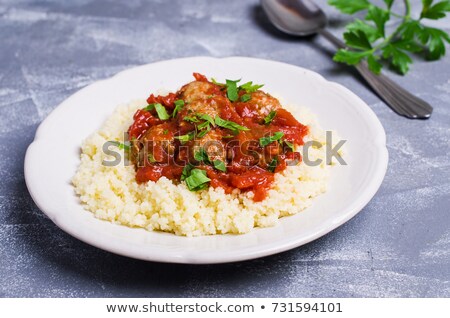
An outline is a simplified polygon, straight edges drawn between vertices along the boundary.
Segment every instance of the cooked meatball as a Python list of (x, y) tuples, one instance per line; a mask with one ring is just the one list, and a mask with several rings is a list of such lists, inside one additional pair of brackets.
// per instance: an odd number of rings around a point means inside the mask
[(179, 97), (185, 101), (185, 102), (189, 103), (193, 102), (197, 100), (203, 100), (208, 98), (212, 95), (216, 94), (220, 91), (217, 85), (209, 82), (198, 81), (194, 81), (184, 86), (180, 89), (178, 93)]
[[(190, 103), (186, 104), (182, 110), (178, 113), (177, 118), (178, 124), (180, 128), (180, 132), (183, 134), (187, 132), (191, 131), (195, 128), (192, 122), (185, 120), (185, 117), (196, 117), (196, 114), (202, 114), (209, 115), (213, 120), (216, 116), (220, 116), (220, 110), (224, 102), (228, 102), (225, 97), (216, 96), (206, 99), (196, 100)], [(196, 120), (203, 121), (202, 119), (198, 119)]]
[(179, 120), (183, 120), (187, 116), (191, 116), (197, 114), (206, 114), (214, 118), (219, 114), (219, 107), (217, 102), (215, 98), (210, 98), (208, 99), (196, 100), (192, 102), (185, 105), (183, 109), (178, 114)]
[(254, 110), (258, 112), (259, 116), (263, 117), (267, 116), (270, 112), (270, 111), (279, 109), (281, 106), (280, 102), (275, 98), (269, 94), (266, 93), (262, 91), (257, 91), (251, 94), (251, 98), (247, 103), (251, 105)]
[(199, 151), (202, 147), (207, 154), (210, 161), (218, 160), (225, 161), (226, 159), (226, 149), (225, 145), (222, 140), (224, 135), (223, 131), (218, 129), (209, 131), (204, 137), (191, 141), (187, 144), (189, 151), (189, 156), (191, 160), (195, 161), (194, 158), (195, 153)]
[(171, 124), (167, 123), (162, 124), (151, 127), (140, 139), (133, 142), (133, 152), (136, 159), (134, 163), (143, 165), (146, 160), (151, 163), (168, 163), (169, 158), (173, 157), (175, 150), (174, 128)]

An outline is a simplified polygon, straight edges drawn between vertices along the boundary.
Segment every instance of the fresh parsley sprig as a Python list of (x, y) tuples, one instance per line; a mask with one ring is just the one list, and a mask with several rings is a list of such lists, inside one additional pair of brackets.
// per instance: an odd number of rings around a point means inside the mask
[(150, 111), (154, 109), (156, 110), (157, 114), (159, 119), (164, 120), (168, 120), (170, 117), (166, 109), (162, 104), (158, 103), (153, 103), (155, 104), (150, 104), (144, 108), (143, 109), (143, 110)]
[(222, 161), (217, 159), (211, 161), (205, 149), (204, 148), (200, 148), (194, 155), (194, 159), (200, 162), (202, 162), (206, 164), (211, 165), (215, 168), (220, 171), (225, 172), (227, 171), (226, 167), (225, 162)]
[[(248, 102), (251, 98), (251, 94), (257, 91), (265, 85), (263, 84), (255, 84), (251, 81), (245, 83), (239, 86), (237, 85), (242, 79), (236, 80), (232, 80), (226, 79), (226, 83), (221, 83), (217, 81), (213, 78), (211, 78), (212, 83), (222, 87), (225, 87), (226, 89), (228, 99), (232, 102), (235, 102), (239, 100), (242, 102)], [(239, 91), (245, 91), (245, 93), (239, 98)]]
[(277, 114), (275, 110), (274, 112), (273, 109), (264, 119), (264, 123), (265, 125), (269, 125), (272, 122), (276, 115)]
[[(446, 31), (426, 26), (422, 21), (428, 19), (437, 20), (445, 17), (450, 10), (450, 0), (422, 0), (422, 9), (419, 17), (412, 17), (410, 0), (404, 0), (406, 11), (404, 15), (398, 14), (392, 10), (393, 0), (383, 0), (386, 6), (380, 7), (367, 0), (328, 0), (329, 4), (335, 7), (342, 12), (350, 15), (363, 11), (367, 11), (364, 20), (357, 19), (348, 25), (344, 34), (344, 39), (349, 49), (340, 49), (334, 57), (334, 61), (355, 65), (366, 60), (371, 71), (379, 75), (383, 65), (383, 61), (387, 63), (400, 74), (407, 74), (413, 61), (411, 57), (412, 54), (420, 54), (429, 60), (437, 60), (446, 54), (445, 42), (450, 43), (450, 36)], [(389, 34), (385, 24), (392, 19), (399, 19), (401, 24)]]
[(272, 142), (280, 140), (284, 135), (284, 133), (282, 132), (276, 132), (272, 135), (271, 135), (263, 137), (260, 138), (259, 141), (260, 146), (264, 147), (272, 143)]
[(215, 123), (217, 126), (231, 130), (233, 133), (238, 134), (240, 130), (241, 131), (246, 131), (250, 130), (250, 129), (244, 126), (242, 126), (234, 122), (226, 120), (223, 119), (218, 116), (216, 116), (215, 119)]
[(175, 107), (172, 114), (172, 117), (175, 118), (179, 111), (184, 107), (185, 103), (184, 101), (180, 99), (181, 100), (176, 100), (174, 103)]
[(185, 179), (184, 180), (187, 186), (190, 191), (197, 191), (202, 190), (208, 187), (208, 183), (212, 180), (211, 179), (207, 177), (207, 172), (204, 170), (195, 168), (188, 171), (190, 172), (183, 174), (185, 175)]

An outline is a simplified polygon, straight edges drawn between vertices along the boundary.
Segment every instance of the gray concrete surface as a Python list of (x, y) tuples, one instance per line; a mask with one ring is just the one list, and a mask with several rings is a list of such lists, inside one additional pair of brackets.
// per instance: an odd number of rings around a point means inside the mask
[[(397, 116), (366, 87), (351, 69), (331, 62), (332, 47), (320, 38), (297, 39), (282, 35), (269, 25), (256, 0), (248, 1), (156, 1), (133, 0), (123, 1), (50, 1), (0, 0), (0, 297), (126, 297), (264, 296), (283, 297), (450, 297), (450, 291), (450, 57), (431, 63), (417, 59), (409, 75), (401, 78), (388, 70), (387, 74), (435, 106), (435, 112), (429, 121), (413, 121)], [(240, 263), (209, 266), (194, 266), (148, 263), (115, 255), (84, 244), (61, 231), (35, 206), (25, 186), (23, 170), (24, 155), (40, 122), (62, 101), (80, 88), (130, 67), (165, 59), (197, 55), (216, 56), (248, 56), (282, 61), (311, 69), (349, 88), (366, 101), (379, 117), (386, 130), (390, 155), (388, 172), (379, 192), (360, 214), (340, 228), (308, 245), (278, 255)], [(326, 7), (332, 19), (331, 30), (340, 35), (347, 18)], [(450, 30), (450, 17), (436, 24)], [(420, 1), (413, 1), (416, 8)], [(325, 1), (318, 1), (325, 7)]]

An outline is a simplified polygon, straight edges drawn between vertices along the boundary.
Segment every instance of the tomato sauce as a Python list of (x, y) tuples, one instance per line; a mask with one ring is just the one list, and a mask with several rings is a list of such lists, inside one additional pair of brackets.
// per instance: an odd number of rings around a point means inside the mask
[[(152, 107), (140, 108), (133, 116), (134, 121), (127, 131), (132, 145), (131, 157), (136, 167), (136, 179), (138, 183), (159, 180), (162, 176), (179, 183), (184, 179), (194, 190), (203, 189), (207, 186), (220, 187), (227, 193), (232, 193), (236, 188), (243, 192), (250, 191), (254, 193), (253, 200), (257, 202), (265, 199), (269, 190), (275, 179), (275, 174), (283, 171), (290, 165), (299, 165), (302, 160), (301, 154), (293, 150), (293, 146), (303, 145), (303, 138), (308, 132), (308, 127), (303, 125), (289, 112), (281, 107), (277, 99), (259, 90), (252, 90), (245, 86), (237, 86), (237, 99), (227, 91), (233, 89), (224, 84), (210, 82), (203, 74), (194, 73), (195, 81), (185, 85), (177, 92), (162, 96), (150, 95), (147, 101)], [(185, 179), (192, 175), (193, 168), (203, 170), (204, 177), (193, 176), (191, 180)], [(204, 182), (197, 187), (192, 186), (192, 182)]]

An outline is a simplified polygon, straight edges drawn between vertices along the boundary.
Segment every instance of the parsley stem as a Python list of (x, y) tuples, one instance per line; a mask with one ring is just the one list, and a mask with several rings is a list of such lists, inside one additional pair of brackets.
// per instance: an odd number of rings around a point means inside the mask
[(404, 19), (405, 21), (410, 19), (411, 15), (411, 5), (410, 0), (404, 0), (405, 8), (406, 11)]

